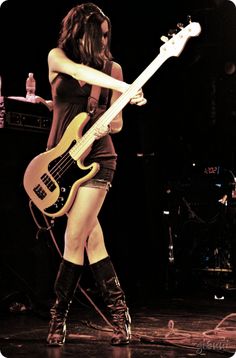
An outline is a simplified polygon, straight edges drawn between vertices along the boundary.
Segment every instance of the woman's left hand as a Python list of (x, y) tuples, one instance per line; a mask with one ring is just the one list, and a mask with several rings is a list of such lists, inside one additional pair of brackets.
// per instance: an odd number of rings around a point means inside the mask
[(141, 106), (147, 103), (147, 101), (144, 97), (142, 89), (140, 89), (136, 94), (136, 95), (131, 98), (130, 103), (130, 104), (134, 104), (140, 106)]

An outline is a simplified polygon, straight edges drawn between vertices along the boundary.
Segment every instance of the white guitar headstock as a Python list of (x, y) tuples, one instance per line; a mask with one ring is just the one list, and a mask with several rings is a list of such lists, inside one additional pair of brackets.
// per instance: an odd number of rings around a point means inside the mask
[(191, 22), (185, 27), (184, 28), (182, 24), (178, 24), (178, 27), (182, 29), (177, 33), (172, 33), (171, 36), (172, 36), (169, 40), (168, 37), (163, 36), (162, 35), (161, 40), (165, 42), (160, 48), (160, 52), (161, 52), (166, 56), (167, 54), (167, 57), (176, 56), (176, 57), (180, 55), (187, 41), (190, 37), (195, 37), (199, 35), (201, 31), (201, 27), (199, 23), (195, 22)]

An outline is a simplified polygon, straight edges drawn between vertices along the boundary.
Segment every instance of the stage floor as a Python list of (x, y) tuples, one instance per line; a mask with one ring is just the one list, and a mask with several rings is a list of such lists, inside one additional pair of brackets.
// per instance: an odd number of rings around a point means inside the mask
[(20, 312), (16, 307), (11, 307), (12, 312), (3, 312), (1, 316), (0, 343), (0, 357), (15, 358), (26, 357), (35, 358), (39, 357), (48, 358), (76, 357), (85, 358), (123, 358), (166, 357), (170, 358), (203, 357), (217, 358), (234, 356), (236, 349), (236, 298), (232, 295), (223, 299), (216, 299), (210, 296), (200, 297), (195, 296), (189, 297), (164, 297), (146, 303), (130, 305), (130, 311), (132, 318), (132, 340), (128, 346), (116, 347), (110, 345), (111, 329), (109, 322), (105, 320), (100, 310), (96, 310), (97, 305), (85, 304), (76, 298), (69, 315), (67, 326), (67, 339), (63, 347), (48, 347), (45, 342), (48, 326), (48, 316), (41, 311), (33, 309), (27, 309)]

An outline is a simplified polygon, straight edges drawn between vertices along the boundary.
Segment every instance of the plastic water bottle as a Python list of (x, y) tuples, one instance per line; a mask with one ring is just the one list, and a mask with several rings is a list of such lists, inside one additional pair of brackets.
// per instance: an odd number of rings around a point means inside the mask
[(2, 95), (1, 91), (2, 83), (2, 79), (0, 75), (0, 128), (4, 128), (5, 116), (6, 114), (4, 102), (4, 97)]
[(30, 72), (26, 80), (26, 100), (30, 102), (35, 102), (36, 85), (36, 81), (32, 72)]

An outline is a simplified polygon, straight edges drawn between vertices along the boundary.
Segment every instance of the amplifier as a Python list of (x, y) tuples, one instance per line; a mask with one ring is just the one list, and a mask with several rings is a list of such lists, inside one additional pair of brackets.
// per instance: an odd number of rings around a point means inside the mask
[(28, 102), (25, 100), (17, 99), (6, 97), (0, 97), (0, 127), (11, 128), (23, 130), (45, 131), (49, 131), (51, 126), (52, 118), (52, 111), (48, 110), (50, 109), (42, 103), (36, 103)]

